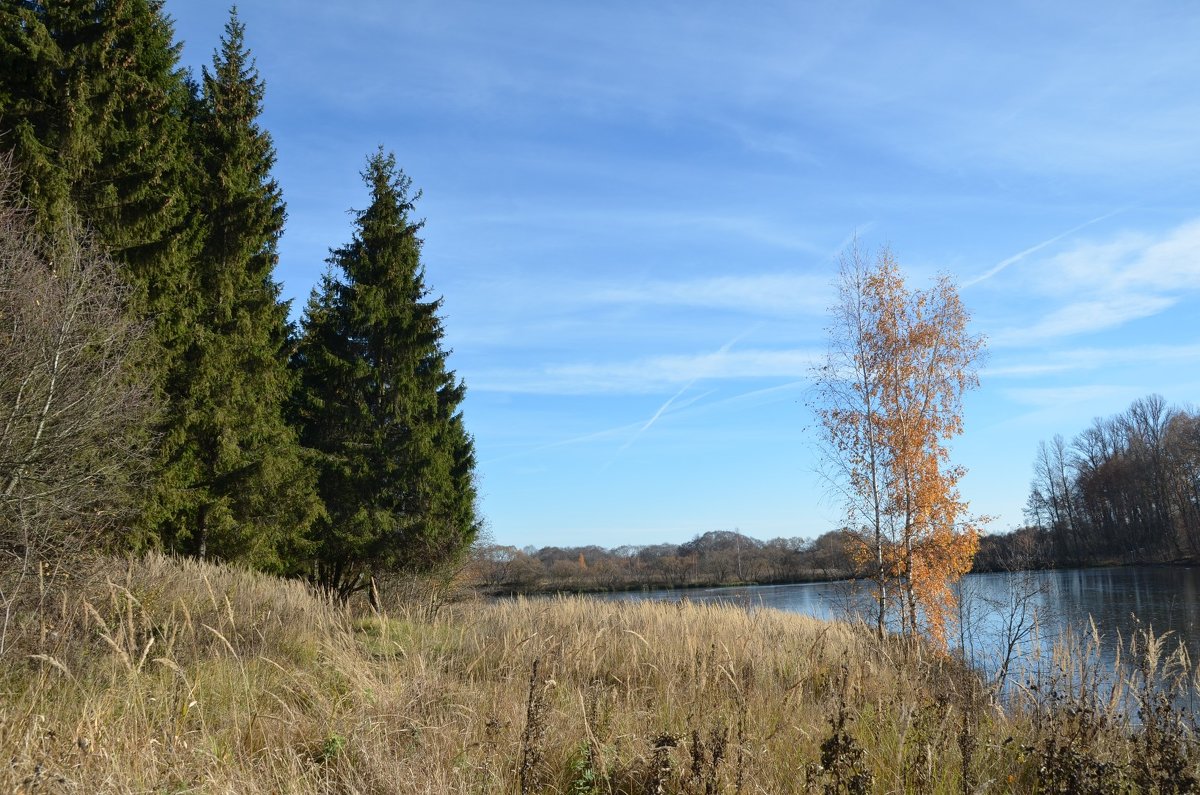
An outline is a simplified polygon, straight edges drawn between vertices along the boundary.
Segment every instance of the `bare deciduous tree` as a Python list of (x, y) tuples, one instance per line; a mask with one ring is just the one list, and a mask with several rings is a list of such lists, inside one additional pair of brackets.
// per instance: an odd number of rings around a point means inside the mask
[(12, 162), (0, 159), (0, 574), (4, 573), (0, 602), (7, 623), (14, 592), (33, 567), (91, 547), (125, 523), (149, 438), (146, 429), (154, 404), (150, 388), (135, 378), (129, 366), (143, 339), (142, 328), (124, 313), (125, 292), (113, 263), (76, 227), (63, 228), (52, 240), (35, 234), (29, 214), (18, 207)]

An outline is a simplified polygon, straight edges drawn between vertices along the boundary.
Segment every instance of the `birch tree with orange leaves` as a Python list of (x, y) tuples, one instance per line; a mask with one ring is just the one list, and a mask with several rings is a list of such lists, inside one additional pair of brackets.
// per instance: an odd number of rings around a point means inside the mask
[(910, 290), (891, 252), (884, 249), (872, 262), (856, 245), (842, 258), (826, 359), (816, 372), (816, 410), (826, 450), (827, 475), (845, 504), (855, 559), (872, 583), (877, 609), (875, 620), (880, 635), (893, 620), (905, 636), (924, 632), (943, 644), (955, 603), (952, 585), (969, 570), (978, 544), (978, 528), (984, 519), (969, 517), (957, 485), (966, 471), (950, 461), (949, 441), (963, 431), (962, 395), (978, 385), (977, 368), (984, 354), (983, 338), (968, 332), (969, 316), (951, 279), (941, 275), (928, 290)]

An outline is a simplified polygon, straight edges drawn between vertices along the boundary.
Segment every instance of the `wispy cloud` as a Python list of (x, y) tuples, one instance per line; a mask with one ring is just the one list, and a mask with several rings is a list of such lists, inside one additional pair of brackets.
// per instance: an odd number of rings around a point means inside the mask
[(823, 313), (833, 297), (829, 274), (776, 273), (740, 276), (725, 276), (688, 280), (651, 280), (633, 286), (603, 287), (590, 292), (590, 299), (599, 302), (632, 305), (645, 304), (726, 310), (749, 314), (789, 315)]
[[(611, 196), (579, 196), (568, 206), (528, 199), (518, 207), (489, 207), (483, 212), (473, 206), (465, 211), (455, 207), (446, 208), (455, 213), (457, 222), (476, 227), (484, 226), (501, 232), (520, 226), (522, 233), (533, 228), (541, 238), (576, 240), (581, 236), (594, 236), (599, 229), (609, 236), (619, 231), (621, 235), (651, 233), (666, 238), (677, 235), (681, 240), (693, 241), (697, 239), (751, 242), (782, 251), (824, 256), (827, 232), (807, 218), (790, 216), (776, 204), (751, 202), (728, 206), (728, 211), (718, 212), (687, 208), (665, 209), (659, 204), (643, 199), (622, 197), (621, 206), (612, 206)], [(535, 143), (521, 143), (515, 152), (506, 153), (509, 158), (529, 161), (531, 167), (547, 168), (549, 163), (558, 163), (557, 170), (571, 172), (575, 178), (599, 181), (612, 176), (613, 162), (582, 162), (574, 149), (552, 153)], [(621, 164), (636, 169), (655, 181), (680, 183), (682, 192), (693, 173), (670, 162), (638, 162)]]
[(563, 364), (528, 370), (499, 370), (480, 372), (473, 376), (471, 384), (473, 391), (554, 394), (651, 394), (679, 388), (702, 379), (725, 380), (775, 378), (805, 378), (821, 355), (819, 351), (800, 349), (767, 350), (762, 348), (688, 355), (665, 355), (623, 362)]
[[(728, 410), (739, 410), (782, 401), (803, 393), (810, 385), (808, 381), (798, 380), (769, 387), (742, 392), (712, 400), (705, 400), (715, 394), (718, 390), (709, 390), (690, 396), (685, 400), (679, 398), (687, 390), (686, 386), (655, 413), (655, 419), (664, 415), (692, 418)], [(494, 456), (480, 463), (487, 465), (570, 446), (610, 442), (623, 437), (635, 439), (648, 427), (647, 423), (633, 422), (573, 436), (546, 443), (525, 447)], [(618, 451), (628, 448), (633, 441), (626, 441)]]
[[(695, 385), (701, 376), (697, 375), (660, 406), (657, 410), (635, 434), (622, 446), (621, 451), (625, 450), (638, 440), (680, 397)], [(716, 351), (717, 356), (727, 354), (735, 344), (752, 332), (755, 328), (751, 328), (729, 340)]]
[(993, 346), (998, 347), (1044, 344), (1050, 340), (1090, 333), (1118, 327), (1130, 321), (1152, 316), (1176, 304), (1176, 298), (1164, 296), (1132, 293), (1124, 295), (1112, 295), (1090, 300), (1073, 302), (1049, 313), (1031, 325), (1003, 330), (990, 336), (989, 340)]
[(1089, 220), (1070, 229), (1034, 245), (1003, 260), (982, 274), (961, 284), (964, 288), (973, 286), (992, 278), (1012, 265), (1024, 259), (1030, 255), (1042, 250), (1088, 227), (1117, 215), (1122, 210), (1115, 210), (1108, 213)]
[(791, 381), (766, 388), (756, 389), (710, 401), (696, 407), (692, 410), (697, 413), (713, 411), (729, 408), (756, 406), (779, 402), (790, 398), (794, 395), (799, 396), (811, 387), (811, 382), (805, 379)]
[(693, 345), (760, 320), (757, 329), (770, 322), (776, 346), (818, 336), (820, 330), (812, 321), (823, 316), (832, 300), (830, 273), (792, 272), (733, 274), (674, 279), (580, 280), (570, 281), (534, 273), (472, 279), (450, 285), (446, 293), (447, 310), (452, 322), (447, 325), (453, 348), (460, 351), (542, 347), (546, 350), (578, 349), (596, 344), (626, 344), (644, 351), (649, 339), (666, 348), (680, 344)]
[(1135, 366), (1168, 367), (1200, 363), (1200, 344), (1191, 343), (1175, 345), (1142, 345), (1107, 348), (1093, 347), (1047, 352), (1042, 356), (1032, 360), (1024, 352), (1018, 361), (1000, 362), (986, 368), (983, 375), (988, 378), (1024, 378), (1072, 372)]
[(484, 466), (499, 462), (560, 448), (618, 438), (636, 430), (640, 423), (627, 423), (619, 426), (607, 428), (602, 430), (570, 437), (547, 443), (523, 448), (488, 458), (480, 462)]
[(1092, 417), (1110, 414), (1121, 410), (1135, 399), (1145, 394), (1144, 386), (1139, 385), (1102, 383), (1067, 386), (1017, 388), (1004, 390), (1005, 397), (1024, 408), (1023, 412), (1008, 416), (1003, 424), (1022, 426), (1050, 426), (1065, 432), (1084, 424)]
[(695, 384), (695, 379), (684, 385), (681, 389), (665, 401), (645, 423), (641, 425), (619, 449), (618, 454), (626, 450), (634, 444), (649, 428), (653, 426), (666, 411)]
[(1058, 339), (1116, 328), (1131, 321), (1156, 315), (1170, 308), (1187, 296), (1200, 292), (1200, 219), (1177, 227), (1162, 235), (1122, 234), (1104, 242), (1085, 242), (1041, 262), (1022, 276), (1020, 287), (1030, 293), (1030, 299), (1053, 305), (1038, 320), (999, 330), (988, 335), (994, 347), (1042, 344)]

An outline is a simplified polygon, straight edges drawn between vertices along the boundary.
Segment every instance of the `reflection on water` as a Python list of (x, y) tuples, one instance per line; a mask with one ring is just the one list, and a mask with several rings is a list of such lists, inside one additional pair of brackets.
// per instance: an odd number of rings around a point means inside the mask
[[(1100, 637), (1100, 664), (1110, 670), (1116, 659), (1119, 638), (1127, 651), (1129, 639), (1139, 630), (1152, 629), (1157, 634), (1172, 633), (1166, 648), (1173, 650), (1182, 642), (1192, 660), (1200, 660), (1200, 567), (1165, 566), (1161, 567), (1127, 567), (970, 575), (962, 580), (962, 630), (953, 640), (975, 664), (993, 675), (1015, 630), (1020, 629), (1022, 636), (1011, 670), (1016, 679), (1029, 677), (1038, 659), (1047, 659), (1053, 644), (1068, 632), (1076, 637), (1091, 637), (1093, 620)], [(863, 584), (839, 582), (813, 584), (660, 591), (609, 595), (613, 599), (687, 600), (773, 608), (829, 619), (858, 615), (871, 616), (872, 602)]]

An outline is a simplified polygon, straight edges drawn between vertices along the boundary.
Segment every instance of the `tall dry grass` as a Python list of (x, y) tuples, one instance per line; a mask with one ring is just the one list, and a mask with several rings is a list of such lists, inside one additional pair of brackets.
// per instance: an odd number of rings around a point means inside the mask
[[(433, 612), (421, 601), (395, 605), (383, 615), (329, 604), (303, 586), (236, 569), (151, 557), (135, 562), (100, 561), (68, 579), (44, 579), (17, 604), (8, 647), (0, 664), (0, 789), (16, 792), (443, 793), (745, 793), (1170, 791), (1197, 771), (1191, 729), (1151, 694), (1148, 703), (1163, 711), (1150, 733), (1121, 722), (1107, 702), (1086, 713), (1070, 688), (1051, 699), (1030, 688), (1006, 714), (995, 707), (975, 678), (950, 659), (875, 639), (863, 628), (770, 611), (678, 604), (557, 599), (457, 603)], [(1158, 639), (1157, 671), (1163, 668), (1162, 642)]]

